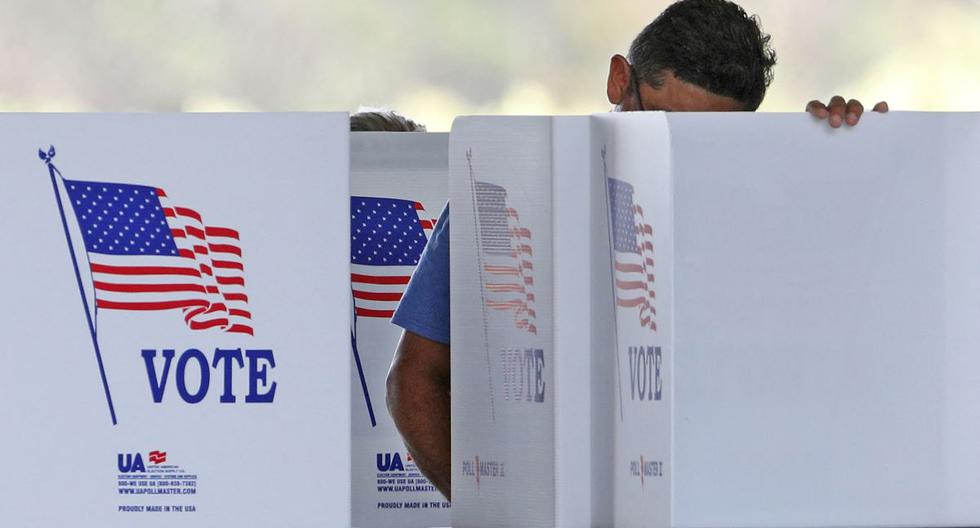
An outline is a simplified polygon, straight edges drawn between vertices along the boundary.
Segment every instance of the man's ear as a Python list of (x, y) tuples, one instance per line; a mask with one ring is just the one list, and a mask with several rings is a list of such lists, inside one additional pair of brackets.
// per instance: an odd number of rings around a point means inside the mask
[(610, 103), (614, 105), (618, 105), (622, 104), (629, 94), (630, 72), (629, 63), (625, 57), (617, 53), (610, 59), (610, 63), (607, 84), (607, 96)]

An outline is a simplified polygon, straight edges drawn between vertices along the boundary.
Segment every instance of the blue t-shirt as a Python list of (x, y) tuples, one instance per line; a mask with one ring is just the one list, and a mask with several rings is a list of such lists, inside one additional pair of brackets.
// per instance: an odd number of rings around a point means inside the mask
[(391, 321), (406, 330), (431, 340), (448, 345), (450, 341), (450, 305), (449, 204), (447, 203), (441, 214), (397, 309)]

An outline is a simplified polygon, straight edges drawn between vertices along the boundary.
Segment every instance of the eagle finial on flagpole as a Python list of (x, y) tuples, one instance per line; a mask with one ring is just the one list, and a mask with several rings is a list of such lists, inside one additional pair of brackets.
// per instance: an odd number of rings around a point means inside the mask
[(55, 146), (51, 145), (46, 153), (43, 149), (39, 149), (38, 152), (39, 158), (47, 164), (50, 165), (52, 161), (56, 154)]

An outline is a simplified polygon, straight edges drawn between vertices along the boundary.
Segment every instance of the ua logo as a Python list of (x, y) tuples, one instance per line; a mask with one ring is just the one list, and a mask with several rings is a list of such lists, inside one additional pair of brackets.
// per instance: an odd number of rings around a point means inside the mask
[(117, 460), (118, 468), (121, 473), (142, 472), (146, 471), (145, 466), (140, 453), (132, 454), (125, 454), (119, 453)]
[(392, 455), (391, 453), (377, 453), (376, 458), (378, 471), (384, 472), (389, 471), (404, 471), (404, 466), (401, 460), (400, 456), (397, 452)]

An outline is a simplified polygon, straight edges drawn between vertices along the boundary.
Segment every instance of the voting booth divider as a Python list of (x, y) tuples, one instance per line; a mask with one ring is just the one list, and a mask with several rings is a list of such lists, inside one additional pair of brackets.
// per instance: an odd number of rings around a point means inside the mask
[[(865, 115), (859, 128), (832, 130), (803, 115), (639, 113), (568, 117), (463, 117), (449, 134), (350, 133), (346, 114), (312, 114), (108, 115), (7, 114), (0, 116), (0, 190), (8, 221), (1, 233), (5, 287), (0, 419), (7, 427), (0, 506), (10, 526), (236, 526), (673, 527), (964, 526), (980, 524), (980, 323), (980, 114)], [(385, 376), (400, 333), (389, 321), (448, 197), (451, 202), (452, 509), (416, 468), (385, 409)]]
[(375, 528), (421, 528), (450, 526), (449, 503), (419, 471), (395, 426), (385, 404), (386, 376), (402, 331), (390, 321), (448, 197), (448, 133), (357, 132), (351, 134), (351, 224), (352, 360), (350, 393), (352, 446), (351, 450), (352, 526)]
[[(453, 526), (574, 526), (589, 512), (590, 483), (589, 354), (589, 292), (587, 280), (589, 247), (589, 118), (581, 117), (457, 118), (450, 139), (451, 271)], [(560, 346), (568, 360), (564, 361), (555, 354)]]
[(7, 114), (0, 116), (0, 190), (6, 219), (0, 240), (8, 255), (0, 264), (5, 294), (0, 320), (4, 369), (0, 369), (0, 418), (5, 428), (0, 498), (4, 526), (194, 527), (341, 526), (350, 525), (350, 390), (346, 344), (350, 307), (347, 225), (349, 151), (347, 114)]
[(895, 113), (866, 116), (859, 128), (832, 130), (803, 115), (635, 114), (579, 118), (458, 118), (450, 138), (450, 196), (452, 207), (453, 526), (641, 526), (668, 527), (965, 526), (979, 523), (980, 407), (980, 324), (980, 206), (980, 115)]

